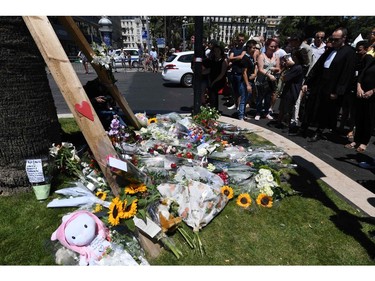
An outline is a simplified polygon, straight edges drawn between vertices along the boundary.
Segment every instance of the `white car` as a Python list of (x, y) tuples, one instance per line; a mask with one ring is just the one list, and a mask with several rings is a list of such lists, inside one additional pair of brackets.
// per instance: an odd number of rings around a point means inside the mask
[(193, 71), (191, 68), (191, 63), (193, 59), (194, 55), (194, 51), (187, 51), (181, 52), (174, 53), (170, 56), (167, 59), (164, 63), (163, 67), (162, 78), (165, 82), (169, 83), (180, 84), (186, 87), (191, 87), (193, 82)]
[[(138, 49), (127, 48), (125, 49), (117, 49), (115, 55), (114, 60), (115, 58), (116, 67), (122, 67), (122, 58), (121, 54), (122, 50), (126, 51), (126, 52), (131, 54), (131, 61), (132, 67), (137, 68), (140, 66), (139, 57), (139, 53)], [(128, 58), (125, 58), (126, 64), (127, 67), (128, 65)]]

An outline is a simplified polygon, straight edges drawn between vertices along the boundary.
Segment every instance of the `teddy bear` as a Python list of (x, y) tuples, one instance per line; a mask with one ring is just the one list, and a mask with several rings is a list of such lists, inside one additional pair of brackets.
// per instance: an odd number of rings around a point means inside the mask
[[(63, 217), (62, 222), (55, 232), (51, 236), (52, 241), (58, 240), (64, 247), (79, 254), (79, 265), (139, 265), (135, 259), (121, 246), (110, 241), (109, 230), (101, 220), (97, 216), (90, 212), (85, 210), (78, 210)], [(141, 263), (147, 265), (148, 263), (144, 261)]]

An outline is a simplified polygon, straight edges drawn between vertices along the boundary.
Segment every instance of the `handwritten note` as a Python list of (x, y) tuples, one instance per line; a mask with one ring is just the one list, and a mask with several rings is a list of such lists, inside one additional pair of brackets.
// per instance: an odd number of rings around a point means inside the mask
[(45, 180), (43, 172), (42, 164), (42, 160), (40, 159), (27, 159), (26, 162), (26, 172), (30, 183), (37, 183), (44, 182)]

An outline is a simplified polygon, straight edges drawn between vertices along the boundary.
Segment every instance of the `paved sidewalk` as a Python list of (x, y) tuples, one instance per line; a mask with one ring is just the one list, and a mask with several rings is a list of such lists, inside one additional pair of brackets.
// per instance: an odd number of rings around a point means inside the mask
[(220, 121), (247, 129), (268, 140), (284, 150), (287, 154), (291, 156), (296, 164), (304, 168), (313, 174), (317, 178), (319, 178), (333, 188), (337, 193), (341, 195), (350, 203), (368, 215), (375, 218), (375, 194), (322, 160), (290, 140), (272, 131), (252, 123), (242, 121), (229, 117), (221, 116)]

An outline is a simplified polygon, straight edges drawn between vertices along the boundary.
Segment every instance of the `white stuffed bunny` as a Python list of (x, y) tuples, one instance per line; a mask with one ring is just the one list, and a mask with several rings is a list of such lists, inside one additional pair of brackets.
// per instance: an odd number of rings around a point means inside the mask
[(79, 253), (80, 257), (79, 265), (139, 265), (127, 251), (120, 246), (109, 241), (109, 230), (100, 219), (89, 211), (79, 210), (63, 217), (62, 223), (52, 235), (50, 240), (59, 240), (63, 246), (75, 252)]

